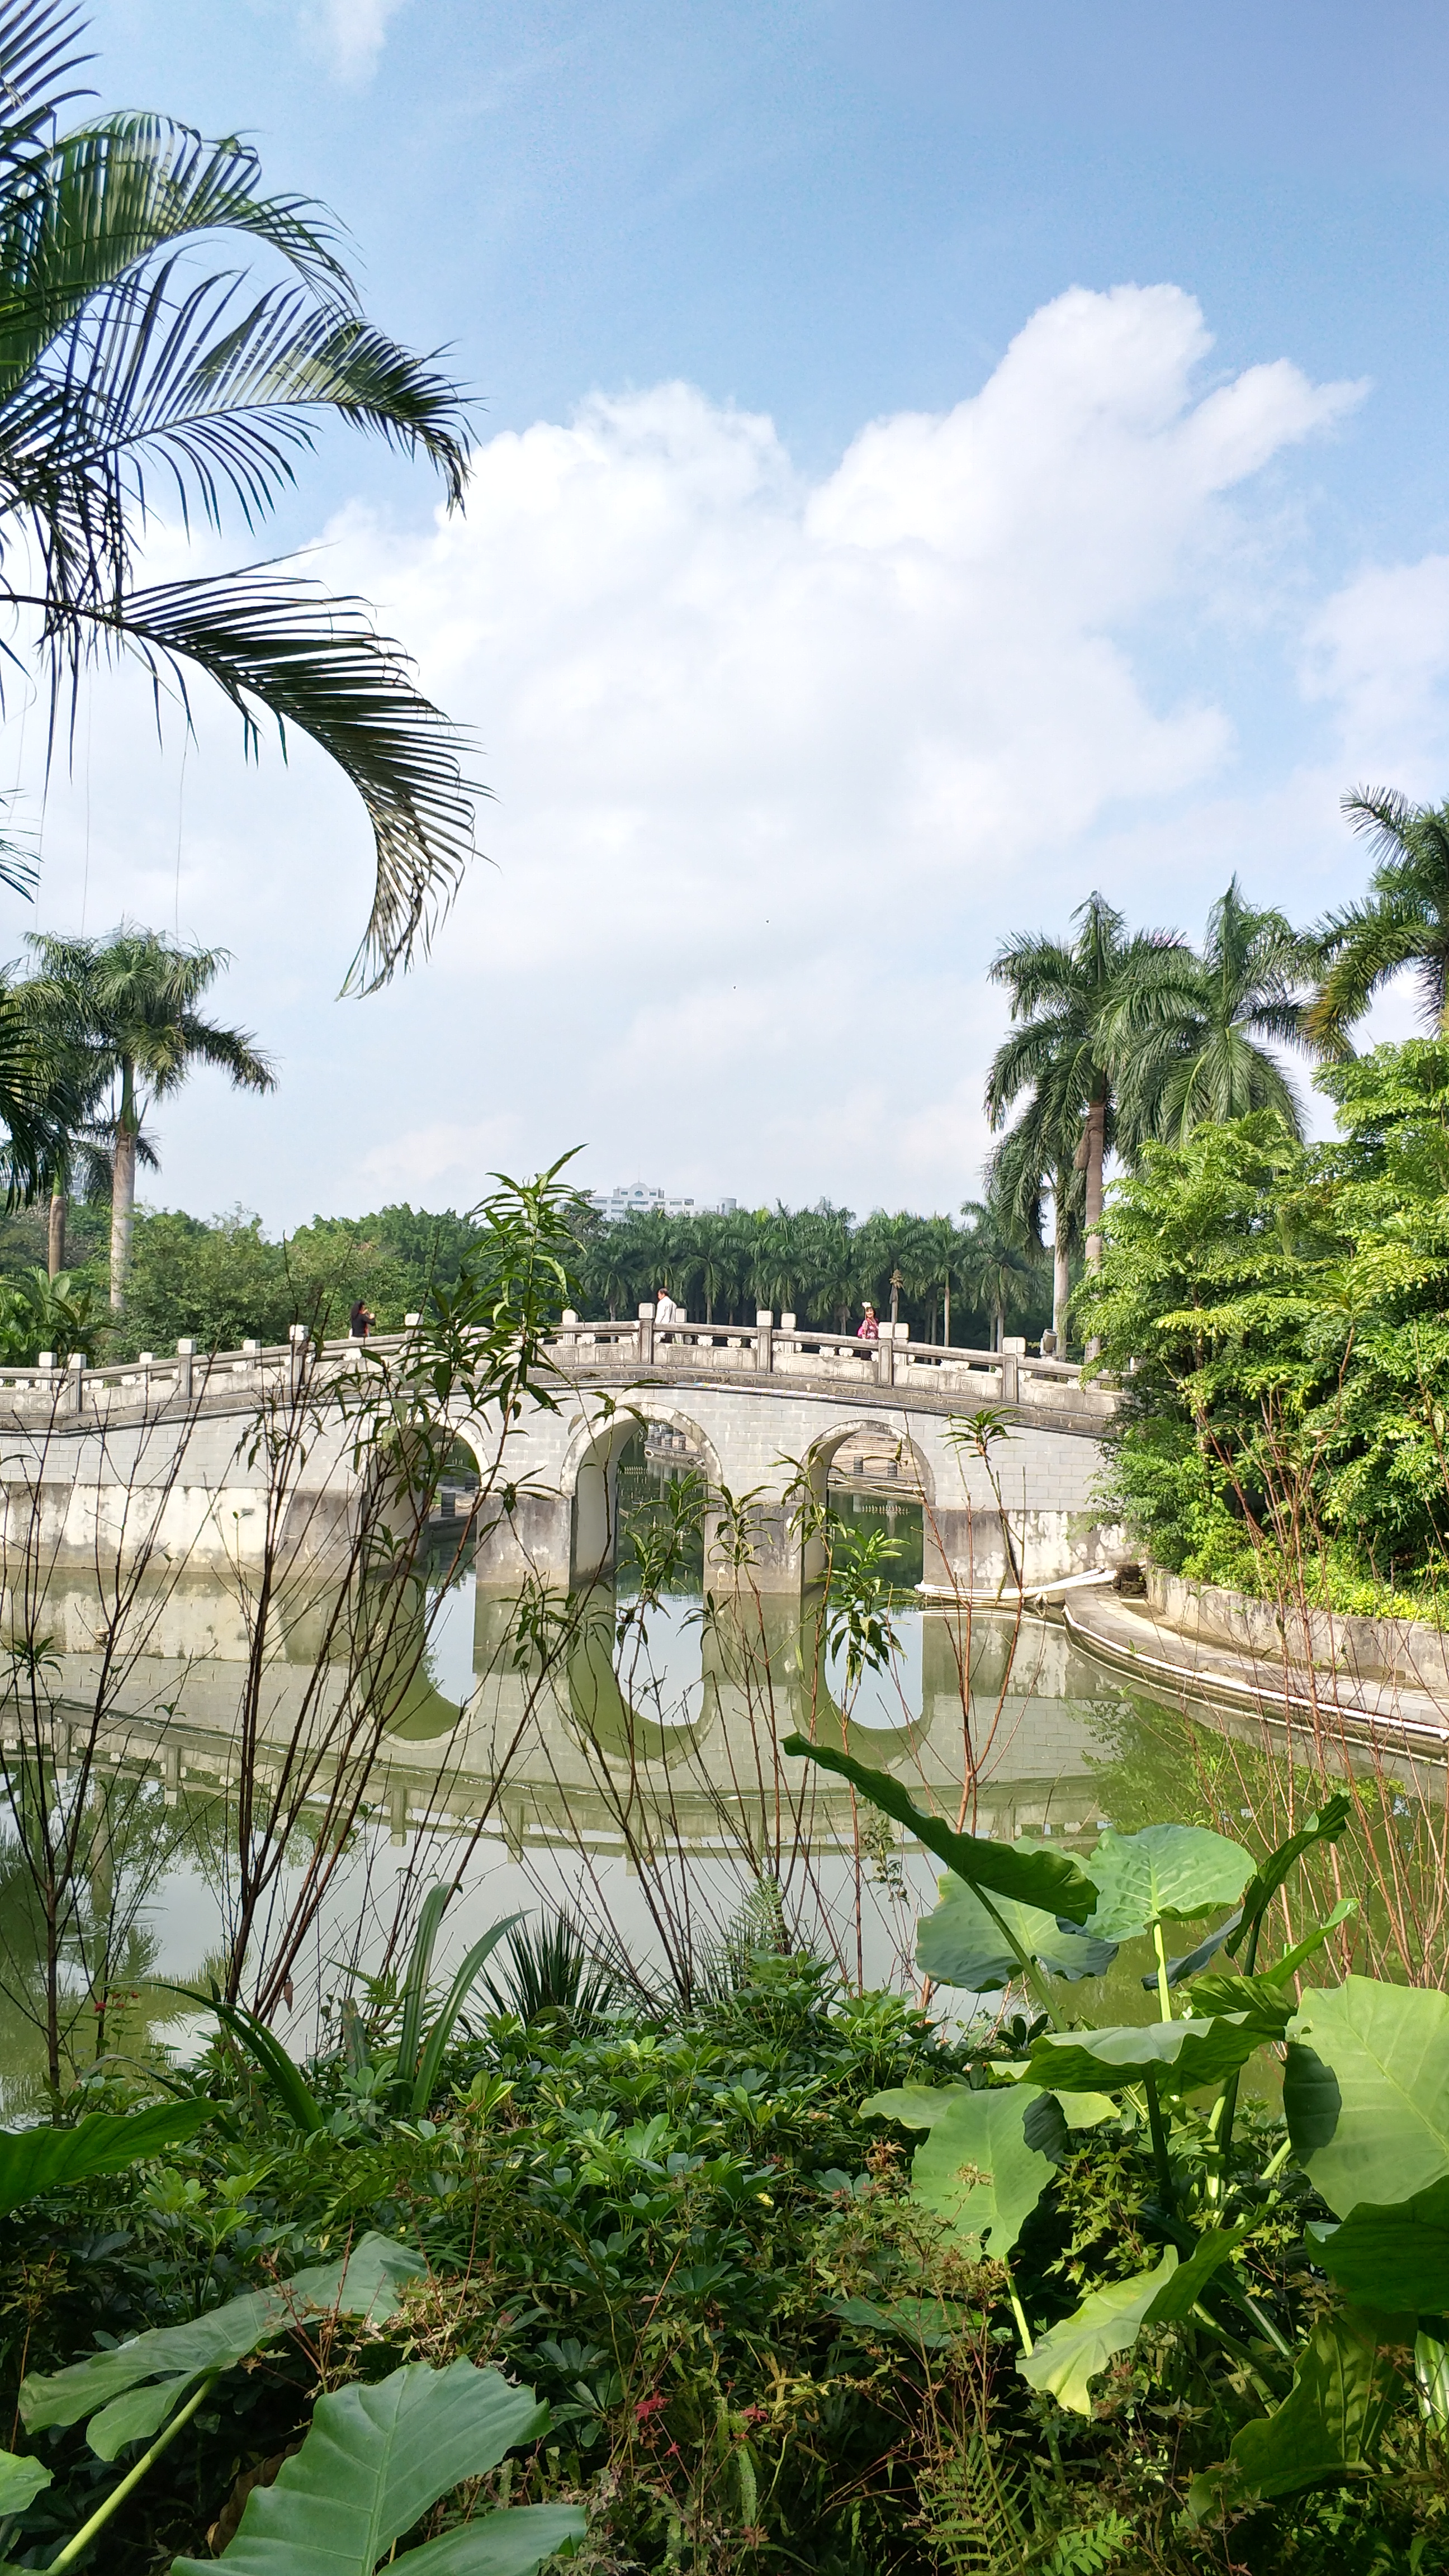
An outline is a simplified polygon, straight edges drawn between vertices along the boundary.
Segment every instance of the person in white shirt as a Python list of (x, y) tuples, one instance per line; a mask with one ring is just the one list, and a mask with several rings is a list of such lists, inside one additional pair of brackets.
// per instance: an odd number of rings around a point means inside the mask
[(666, 1288), (661, 1288), (657, 1293), (655, 1303), (655, 1325), (657, 1329), (668, 1327), (683, 1320), (682, 1313)]

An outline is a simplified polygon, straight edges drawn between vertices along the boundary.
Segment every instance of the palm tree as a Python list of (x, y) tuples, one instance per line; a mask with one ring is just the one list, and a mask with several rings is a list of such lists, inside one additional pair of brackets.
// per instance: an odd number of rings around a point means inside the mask
[(1314, 934), (1322, 977), (1304, 1015), (1308, 1038), (1326, 1055), (1340, 1057), (1352, 1052), (1348, 1033), (1381, 986), (1406, 969), (1416, 974), (1422, 1018), (1436, 1034), (1449, 1033), (1449, 803), (1418, 807), (1394, 790), (1364, 788), (1344, 798), (1343, 810), (1354, 829), (1367, 837), (1375, 857), (1367, 897), (1328, 916)]
[[(367, 429), (439, 469), (450, 507), (461, 503), (470, 437), (460, 394), (443, 373), (392, 344), (364, 316), (326, 214), (299, 196), (262, 194), (256, 153), (234, 137), (212, 142), (158, 114), (104, 115), (63, 133), (61, 113), (78, 95), (80, 23), (69, 0), (0, 0), (0, 603), (19, 612), (49, 677), (52, 740), (87, 665), (128, 655), (186, 704), (187, 674), (203, 673), (238, 710), (248, 751), (257, 750), (264, 718), (309, 733), (358, 789), (373, 827), (377, 872), (370, 920), (347, 980), (370, 989), (423, 943), (472, 850), (472, 807), (454, 728), (413, 686), (397, 647), (374, 631), (359, 606), (273, 565), (145, 586), (136, 581), (136, 538), (161, 485), (173, 492), (184, 524), (194, 512), (216, 527), (230, 504), (249, 532), (274, 506), (327, 415)], [(244, 266), (188, 269), (184, 255), (219, 232), (280, 262), (283, 279), (250, 287)], [(34, 864), (14, 841), (0, 849), (0, 875), (24, 891)]]
[(36, 935), (30, 943), (42, 966), (36, 985), (57, 1024), (67, 1024), (89, 1059), (88, 1097), (95, 1097), (103, 1083), (111, 1093), (109, 1115), (100, 1124), (110, 1147), (112, 1182), (110, 1301), (113, 1311), (123, 1308), (130, 1255), (138, 1153), (144, 1157), (142, 1121), (148, 1101), (175, 1094), (198, 1063), (225, 1070), (234, 1087), (264, 1092), (275, 1088), (275, 1073), (244, 1032), (219, 1026), (199, 1015), (196, 1006), (228, 961), (228, 951), (177, 947), (155, 933), (125, 925), (102, 941)]
[(1124, 1095), (1130, 1091), (1133, 1125), (1181, 1145), (1197, 1127), (1272, 1108), (1295, 1138), (1301, 1136), (1302, 1114), (1297, 1094), (1276, 1059), (1257, 1040), (1265, 1037), (1305, 1045), (1304, 1010), (1294, 991), (1305, 980), (1311, 944), (1276, 910), (1258, 910), (1243, 902), (1236, 875), (1209, 913), (1205, 948), (1192, 989), (1175, 998), (1164, 1013), (1155, 994), (1140, 1017), (1136, 997), (1128, 993), (1116, 1012), (1112, 1031), (1124, 1055)]
[(901, 1265), (906, 1293), (930, 1302), (929, 1341), (935, 1343), (939, 1304), (944, 1296), (945, 1340), (950, 1341), (952, 1284), (957, 1278), (963, 1247), (960, 1231), (948, 1216), (936, 1215), (919, 1221), (904, 1247)]
[(992, 1319), (992, 1350), (1002, 1349), (1009, 1315), (1029, 1302), (1035, 1281), (1035, 1267), (1028, 1250), (1001, 1208), (990, 1201), (964, 1203), (961, 1211), (968, 1221), (961, 1254), (962, 1276), (968, 1293), (984, 1307)]
[(987, 1199), (1002, 1212), (1010, 1233), (1033, 1251), (1045, 1255), (1044, 1226), (1045, 1199), (1050, 1195), (1053, 1215), (1053, 1332), (1058, 1356), (1066, 1356), (1072, 1259), (1081, 1255), (1084, 1176), (1077, 1157), (1081, 1139), (1081, 1118), (1064, 1083), (1048, 1078), (1037, 1085), (1020, 1116), (1001, 1139), (986, 1166)]
[(986, 1085), (986, 1108), (993, 1130), (1002, 1127), (1013, 1103), (1027, 1090), (1039, 1101), (1043, 1136), (1078, 1128), (1073, 1163), (1084, 1175), (1083, 1221), (1088, 1269), (1100, 1269), (1104, 1165), (1122, 1123), (1118, 1078), (1131, 1045), (1192, 991), (1197, 962), (1176, 933), (1156, 931), (1127, 935), (1123, 916), (1095, 891), (1071, 916), (1080, 927), (1070, 946), (1039, 934), (1020, 934), (1004, 944), (991, 966), (992, 979), (1008, 988), (1015, 1026), (996, 1053)]

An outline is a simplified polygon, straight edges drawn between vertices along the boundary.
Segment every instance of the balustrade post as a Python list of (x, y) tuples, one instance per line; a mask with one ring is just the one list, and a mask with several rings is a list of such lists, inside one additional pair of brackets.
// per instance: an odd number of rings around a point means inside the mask
[(177, 1339), (176, 1350), (178, 1362), (178, 1390), (183, 1400), (190, 1403), (193, 1392), (193, 1367), (196, 1343), (192, 1338)]
[(758, 1373), (773, 1373), (773, 1310), (756, 1310), (756, 1367)]
[(877, 1382), (885, 1387), (895, 1383), (895, 1349), (894, 1326), (887, 1320), (880, 1323), (876, 1348), (876, 1370)]
[(289, 1379), (291, 1395), (295, 1397), (305, 1372), (307, 1348), (310, 1336), (309, 1327), (304, 1324), (294, 1323), (289, 1327)]
[(1025, 1352), (1025, 1337), (1004, 1337), (1000, 1354), (1001, 1374), (1001, 1399), (1004, 1404), (1015, 1405), (1019, 1400), (1020, 1388), (1019, 1363)]
[(67, 1363), (67, 1370), (70, 1383), (70, 1409), (78, 1414), (83, 1410), (83, 1380), (87, 1362), (85, 1353), (72, 1352)]
[(641, 1303), (638, 1309), (638, 1359), (641, 1366), (652, 1365), (654, 1360), (654, 1329), (656, 1309), (654, 1303)]

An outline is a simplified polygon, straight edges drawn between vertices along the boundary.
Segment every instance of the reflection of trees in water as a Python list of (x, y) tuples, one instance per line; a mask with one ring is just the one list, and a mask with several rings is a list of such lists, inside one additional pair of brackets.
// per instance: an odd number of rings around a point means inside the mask
[[(167, 2025), (184, 2017), (186, 2005), (152, 1984), (160, 1945), (141, 1915), (159, 1885), (208, 1840), (204, 1817), (167, 1806), (159, 1783), (131, 1778), (91, 1785), (76, 1845), (82, 1863), (71, 1883), (49, 1901), (38, 1810), (41, 1791), (33, 1778), (14, 1800), (10, 1829), (0, 1840), (0, 2084), (8, 2119), (49, 2106), (52, 2028), (58, 2034), (61, 2083), (73, 2083), (106, 2056), (144, 2056)], [(52, 1804), (67, 1793), (51, 1769), (43, 1793)]]

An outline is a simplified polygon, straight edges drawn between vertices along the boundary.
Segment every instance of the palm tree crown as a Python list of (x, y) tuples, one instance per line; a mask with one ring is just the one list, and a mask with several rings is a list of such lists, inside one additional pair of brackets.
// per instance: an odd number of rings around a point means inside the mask
[(1272, 1108), (1295, 1137), (1301, 1134), (1302, 1111), (1296, 1092), (1275, 1057), (1259, 1042), (1265, 1038), (1305, 1045), (1304, 1008), (1295, 995), (1306, 976), (1310, 946), (1279, 911), (1254, 909), (1243, 900), (1236, 876), (1209, 912), (1205, 948), (1189, 984), (1162, 1007), (1162, 996), (1154, 996), (1138, 1025), (1134, 996), (1126, 997), (1112, 1026), (1124, 1061), (1123, 1087), (1133, 1131), (1180, 1144), (1199, 1126)]
[(1355, 829), (1367, 837), (1375, 858), (1367, 897), (1328, 916), (1316, 933), (1322, 978), (1305, 1015), (1309, 1037), (1327, 1055), (1341, 1057), (1351, 1052), (1348, 1031), (1383, 985), (1405, 969), (1415, 973), (1423, 1018), (1436, 1033), (1449, 1029), (1449, 803), (1418, 807), (1392, 789), (1361, 789), (1343, 799), (1343, 810)]
[(110, 1113), (99, 1124), (109, 1146), (112, 1167), (111, 1306), (122, 1308), (129, 1264), (137, 1159), (148, 1159), (141, 1125), (149, 1101), (174, 1094), (199, 1064), (223, 1070), (234, 1087), (266, 1092), (275, 1087), (275, 1072), (244, 1031), (225, 1028), (201, 1016), (196, 1006), (228, 961), (227, 951), (176, 947), (154, 932), (125, 925), (105, 940), (88, 940), (36, 935), (30, 943), (42, 970), (29, 990), (57, 1024), (66, 1025), (88, 1068), (84, 1089), (93, 1106), (109, 1091)]
[[(87, 663), (128, 653), (186, 700), (187, 671), (204, 673), (236, 707), (251, 751), (264, 719), (311, 734), (361, 794), (375, 835), (376, 883), (370, 920), (349, 980), (372, 985), (425, 939), (472, 849), (472, 806), (453, 727), (413, 686), (398, 648), (373, 630), (358, 602), (329, 599), (313, 583), (268, 566), (148, 586), (135, 579), (136, 536), (164, 490), (187, 524), (194, 513), (216, 526), (230, 505), (250, 532), (275, 504), (324, 415), (339, 417), (433, 463), (452, 506), (461, 501), (469, 435), (459, 393), (435, 365), (398, 349), (364, 317), (326, 215), (300, 197), (263, 195), (255, 152), (234, 138), (213, 142), (157, 114), (102, 116), (63, 132), (60, 114), (76, 99), (81, 23), (69, 0), (0, 0), (0, 600), (31, 621), (50, 680), (52, 732)], [(190, 269), (187, 254), (221, 232), (282, 265), (281, 282), (251, 284), (245, 268)], [(31, 865), (14, 845), (0, 855), (0, 874), (23, 886)]]
[[(1125, 1118), (1118, 1080), (1129, 1029), (1138, 1035), (1164, 1019), (1191, 989), (1195, 962), (1178, 935), (1158, 930), (1128, 935), (1123, 915), (1095, 891), (1071, 916), (1077, 932), (1070, 945), (1038, 934), (1020, 934), (1004, 944), (992, 964), (992, 979), (1007, 987), (1016, 1024), (997, 1052), (987, 1077), (986, 1106), (992, 1128), (1001, 1128), (1018, 1097), (1028, 1091), (1041, 1153), (1038, 1187), (1061, 1179), (1061, 1155), (1073, 1130), (1077, 1136), (1071, 1162), (1084, 1174), (1083, 1218), (1088, 1266), (1100, 1266), (1104, 1164)], [(1018, 1192), (1028, 1190), (1028, 1175), (1017, 1173)]]

